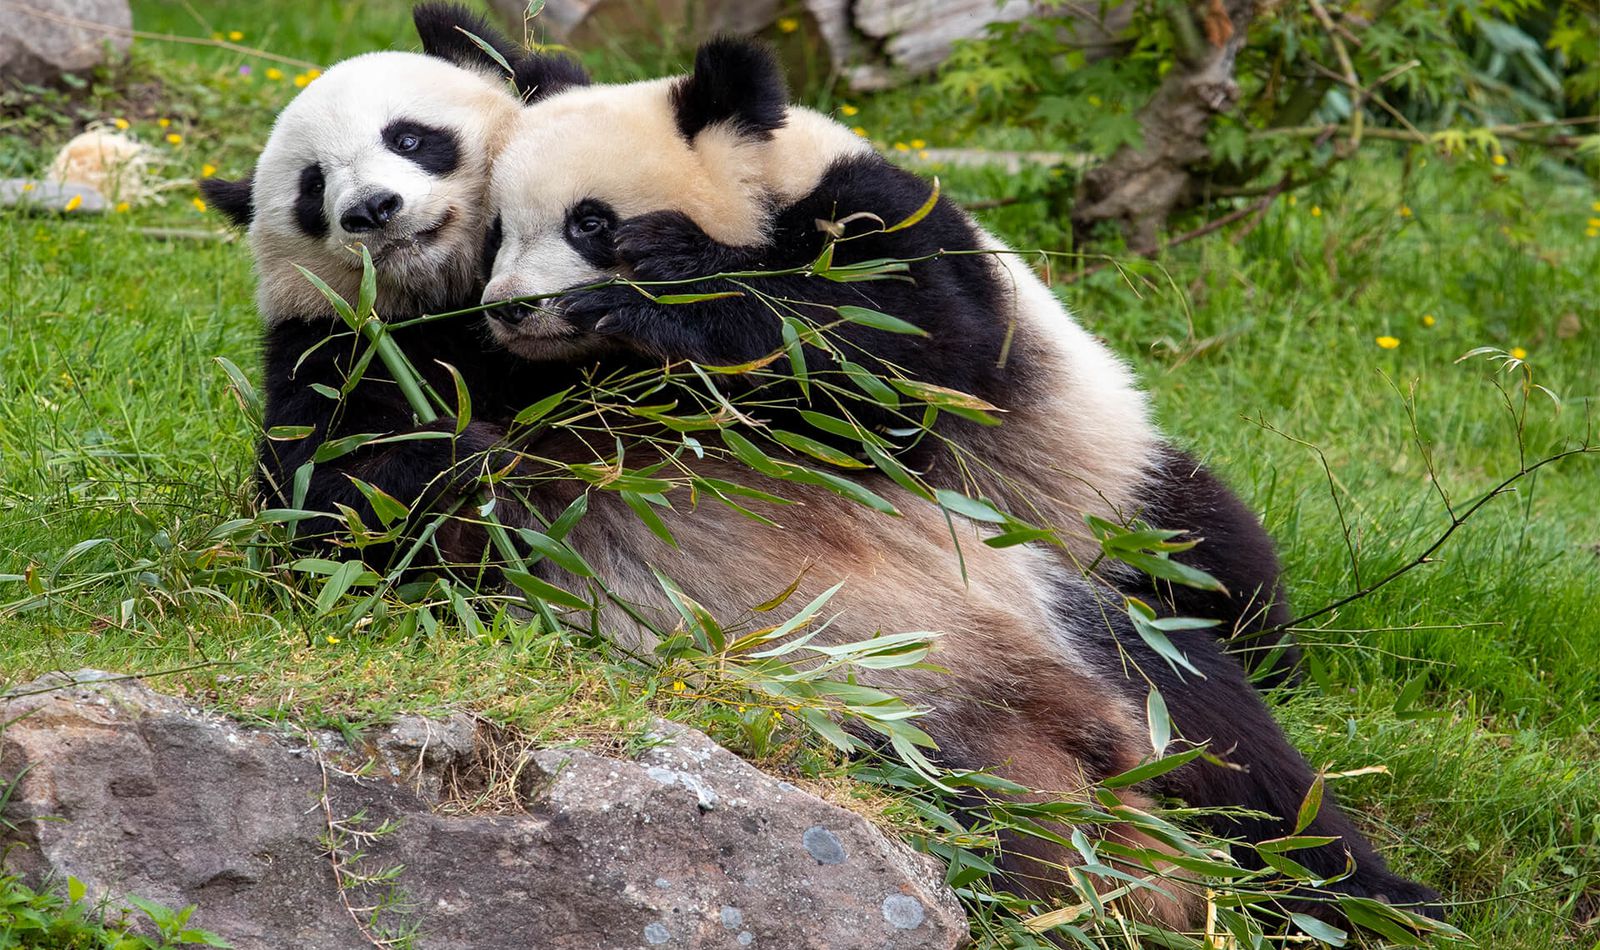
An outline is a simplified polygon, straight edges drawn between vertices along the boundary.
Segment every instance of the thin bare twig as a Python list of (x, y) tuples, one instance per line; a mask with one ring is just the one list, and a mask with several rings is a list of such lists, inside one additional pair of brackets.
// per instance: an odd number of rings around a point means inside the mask
[(1446, 544), (1456, 531), (1491, 500), (1512, 490), (1516, 483), (1546, 466), (1570, 457), (1582, 455), (1600, 455), (1600, 444), (1585, 443), (1577, 448), (1565, 450), (1525, 466), (1501, 482), (1460, 513), (1451, 517), (1449, 524), (1439, 537), (1423, 551), (1406, 563), (1394, 569), (1377, 580), (1320, 608), (1268, 629), (1244, 636), (1250, 637), (1275, 635), (1337, 610), (1353, 602), (1364, 598), (1413, 570), (1432, 561), (1432, 556)]

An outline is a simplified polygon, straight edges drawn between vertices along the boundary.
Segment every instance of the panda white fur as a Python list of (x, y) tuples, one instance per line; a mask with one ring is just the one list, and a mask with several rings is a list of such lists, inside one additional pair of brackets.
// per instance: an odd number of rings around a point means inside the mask
[[(916, 323), (927, 337), (887, 333), (848, 323), (835, 328), (835, 352), (807, 349), (808, 372), (814, 379), (836, 377), (845, 358), (976, 395), (1006, 410), (1005, 424), (992, 428), (950, 418), (938, 431), (964, 450), (953, 464), (947, 452), (908, 453), (936, 484), (989, 496), (1009, 509), (1061, 530), (1071, 568), (1043, 567), (1045, 583), (1060, 585), (1054, 627), (1131, 700), (1143, 697), (1146, 681), (1114, 672), (1125, 650), (1161, 688), (1180, 728), (1190, 739), (1209, 740), (1243, 771), (1199, 764), (1171, 773), (1162, 788), (1199, 805), (1252, 807), (1274, 818), (1224, 823), (1225, 830), (1257, 841), (1289, 833), (1314, 775), (1283, 735), (1236, 661), (1208, 639), (1185, 647), (1207, 678), (1186, 680), (1085, 592), (1076, 568), (1099, 554), (1091, 537), (1070, 530), (1087, 512), (1116, 521), (1141, 515), (1162, 526), (1188, 528), (1207, 538), (1189, 560), (1224, 580), (1232, 594), (1161, 591), (1171, 611), (1233, 620), (1240, 629), (1260, 629), (1287, 617), (1263, 605), (1277, 597), (1278, 571), (1270, 540), (1249, 510), (1213, 476), (1162, 438), (1127, 365), (1081, 327), (1017, 256), (949, 253), (1007, 249), (947, 200), (909, 229), (885, 228), (916, 213), (930, 194), (929, 184), (887, 162), (851, 131), (812, 110), (788, 105), (782, 77), (765, 49), (739, 40), (718, 40), (701, 48), (691, 75), (613, 86), (576, 86), (549, 92), (525, 109), (494, 169), (492, 191), (500, 239), (484, 302), (558, 294), (533, 306), (511, 302), (494, 310), (495, 338), (530, 361), (681, 360), (727, 365), (752, 363), (784, 345), (773, 298), (824, 323), (840, 304), (871, 308)], [(1427, 887), (1396, 877), (1338, 808), (1329, 803), (1308, 833), (1334, 836), (1339, 844), (1297, 853), (1297, 859), (1334, 878), (1353, 855), (1358, 870), (1334, 888), (1409, 902), (1435, 899)], [(838, 282), (805, 274), (747, 279), (745, 286), (702, 279), (717, 273), (806, 269), (842, 225), (833, 266), (883, 259), (914, 261), (905, 280)], [(745, 291), (691, 304), (659, 304), (627, 286), (575, 291), (618, 274), (644, 281), (677, 281), (674, 292)], [(906, 422), (864, 401), (824, 406), (884, 432)], [(685, 565), (693, 581), (716, 588), (721, 561), (709, 550), (706, 562)], [(1123, 590), (1146, 595), (1139, 582), (1122, 577)], [(750, 373), (754, 388), (774, 386), (772, 378)]]

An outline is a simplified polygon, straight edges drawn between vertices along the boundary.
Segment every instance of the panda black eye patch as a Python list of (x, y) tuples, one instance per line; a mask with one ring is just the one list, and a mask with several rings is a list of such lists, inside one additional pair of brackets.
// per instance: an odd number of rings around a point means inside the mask
[(566, 240), (586, 261), (597, 267), (611, 267), (617, 263), (614, 239), (614, 230), (617, 220), (616, 214), (607, 203), (594, 199), (586, 199), (577, 203), (567, 212), (564, 230)]
[(387, 149), (412, 161), (425, 171), (435, 175), (447, 175), (455, 171), (460, 161), (460, 149), (455, 135), (450, 131), (410, 120), (402, 119), (391, 122), (383, 128), (381, 135)]
[(327, 235), (329, 227), (324, 208), (324, 195), (325, 183), (324, 174), (319, 164), (313, 163), (303, 168), (299, 177), (299, 188), (294, 207), (295, 220), (302, 231), (313, 238), (321, 238)]

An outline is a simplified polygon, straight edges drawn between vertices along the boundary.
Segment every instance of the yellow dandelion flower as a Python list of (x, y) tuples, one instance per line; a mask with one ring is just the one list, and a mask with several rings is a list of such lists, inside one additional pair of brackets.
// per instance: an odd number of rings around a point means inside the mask
[(673, 692), (681, 693), (687, 688), (685, 682), (681, 680), (676, 680), (670, 685)]
[(1600, 217), (1592, 217), (1587, 220), (1587, 228), (1600, 228)]
[(1102, 106), (1103, 102), (1101, 98), (1095, 95), (1091, 95), (1087, 97), (1087, 103), (1093, 107), (1098, 108)]
[(785, 17), (777, 20), (776, 25), (780, 32), (787, 34), (792, 33), (799, 29), (800, 23), (798, 18), (790, 17)]
[(1491, 159), (1492, 163), (1497, 167), (1506, 165), (1508, 160), (1504, 154), (1495, 154)]
[(1600, 212), (1600, 201), (1595, 201), (1591, 206), (1591, 210), (1596, 212)]
[(127, 131), (130, 127), (130, 123), (127, 119), (120, 117), (112, 119), (112, 123), (115, 128), (120, 131)]
[(210, 177), (216, 173), (217, 169), (213, 164), (206, 163), (201, 166), (201, 175), (204, 177)]
[[(857, 115), (860, 111), (859, 107), (847, 103), (840, 105), (839, 109), (842, 115), (849, 117)], [(1596, 210), (1600, 210), (1600, 202), (1596, 202)]]
[(1320, 217), (1322, 214), (1322, 209), (1317, 205), (1313, 205), (1310, 212), (1313, 217)]
[(172, 145), (180, 145), (183, 141), (183, 136), (178, 133), (169, 133), (165, 136), (165, 140)]
[(122, 201), (115, 204), (114, 211), (117, 213), (125, 213), (129, 211), (131, 206), (128, 201)]
[(1378, 336), (1375, 341), (1380, 348), (1387, 350), (1391, 350), (1397, 348), (1400, 344), (1400, 340), (1394, 336)]
[(171, 123), (170, 118), (162, 117), (157, 120), (158, 127), (165, 128), (170, 127)]
[(285, 76), (281, 69), (274, 67), (270, 67), (264, 71), (267, 79), (275, 81), (280, 80)]
[(318, 78), (322, 74), (320, 69), (314, 67), (307, 70), (305, 74), (308, 82), (313, 81)]
[(310, 81), (305, 74), (297, 74), (293, 79), (294, 85), (298, 88), (304, 88)]
[(228, 39), (234, 42), (238, 42), (244, 39), (244, 32), (237, 30), (233, 30), (228, 33)]
[(207, 207), (205, 202), (202, 198), (196, 197), (190, 201), (198, 212), (205, 212)]
[(897, 141), (893, 144), (893, 148), (897, 151), (904, 153), (910, 151), (910, 147), (904, 142)]
[(1514, 359), (1521, 360), (1525, 360), (1528, 354), (1524, 348), (1518, 346), (1512, 348), (1509, 352)]
[(737, 706), (737, 712), (742, 714), (747, 712), (747, 706), (742, 704)]
[(22, 186), (22, 191), (26, 193), (34, 190), (36, 186), (34, 182), (25, 182)]
[(868, 132), (863, 126), (856, 126), (851, 130), (857, 135), (861, 137), (868, 137)]
[(1600, 228), (1591, 227), (1591, 228), (1586, 229), (1585, 233), (1586, 237), (1591, 238), (1600, 237)]
[(1292, 194), (1287, 197), (1287, 203), (1292, 207), (1297, 205), (1298, 200), (1296, 195)]
[(929, 160), (930, 156), (928, 150), (922, 150), (918, 152), (918, 158), (925, 161)]
[(327, 635), (325, 639), (330, 644), (337, 644), (341, 642), (341, 639), (332, 635)]
[(82, 194), (74, 194), (67, 202), (64, 207), (65, 211), (69, 212), (77, 210), (82, 204), (83, 200)]
[(1403, 218), (1411, 218), (1413, 214), (1412, 210), (1406, 205), (1401, 205), (1398, 212), (1399, 216)]
[(1424, 314), (1421, 319), (1422, 324), (1426, 327), (1432, 327), (1436, 325), (1436, 318), (1430, 314)]
[(781, 720), (782, 716), (781, 711), (774, 710), (772, 714), (772, 718), (776, 721)]
[(913, 139), (910, 143), (910, 148), (917, 150), (923, 150), (928, 146), (925, 140), (919, 138), (917, 139)]

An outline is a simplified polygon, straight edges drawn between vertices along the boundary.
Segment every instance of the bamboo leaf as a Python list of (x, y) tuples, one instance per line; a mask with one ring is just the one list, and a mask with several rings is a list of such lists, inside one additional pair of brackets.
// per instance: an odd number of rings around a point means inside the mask
[(945, 489), (937, 489), (934, 494), (940, 506), (946, 510), (973, 520), (986, 523), (1005, 524), (1009, 518), (985, 499), (975, 499), (956, 491)]
[(395, 522), (407, 518), (411, 512), (408, 506), (381, 489), (349, 474), (345, 475), (369, 503), (382, 524), (386, 527)]
[(455, 415), (456, 421), (454, 431), (456, 435), (460, 435), (469, 425), (472, 415), (472, 404), (471, 397), (464, 379), (460, 372), (452, 365), (436, 360), (451, 376), (455, 386)]
[(672, 548), (677, 549), (678, 544), (663, 521), (650, 504), (638, 492), (624, 490), (619, 492), (622, 498), (651, 532)]
[(868, 308), (850, 305), (836, 307), (840, 317), (848, 321), (875, 329), (892, 333), (928, 337), (928, 332), (906, 320)]
[(570, 387), (542, 399), (523, 409), (517, 413), (513, 420), (514, 424), (521, 426), (530, 425), (547, 415), (563, 402), (571, 391)]
[(593, 605), (576, 595), (526, 572), (508, 570), (504, 572), (505, 578), (530, 598), (574, 610), (588, 610)]
[(1297, 835), (1304, 831), (1319, 815), (1324, 797), (1325, 785), (1325, 777), (1319, 772), (1308, 790), (1298, 810), (1296, 824), (1293, 833)]
[(770, 434), (773, 439), (790, 448), (804, 453), (824, 462), (843, 468), (862, 469), (871, 466), (825, 443), (801, 434), (775, 428)]
[(891, 233), (909, 228), (919, 223), (929, 215), (937, 205), (941, 194), (941, 184), (938, 178), (934, 177), (931, 190), (929, 196), (921, 206), (906, 218), (896, 224), (885, 229), (885, 233)]
[[(508, 76), (514, 75), (514, 71), (508, 62), (491, 44), (469, 31), (457, 25), (455, 29), (462, 34), (478, 47), (506, 72)], [(542, 9), (542, 0), (539, 1)]]
[(295, 268), (329, 303), (344, 322), (353, 330), (359, 330), (359, 322), (354, 311), (349, 303), (342, 298), (336, 291), (318, 276), (303, 266), (295, 264)]
[(591, 578), (596, 576), (592, 567), (573, 549), (561, 541), (546, 534), (528, 529), (518, 529), (517, 535), (540, 556), (549, 558), (552, 562), (571, 573), (581, 577)]
[(1154, 754), (1161, 756), (1171, 741), (1172, 723), (1164, 700), (1159, 690), (1152, 686), (1147, 696), (1147, 724)]

